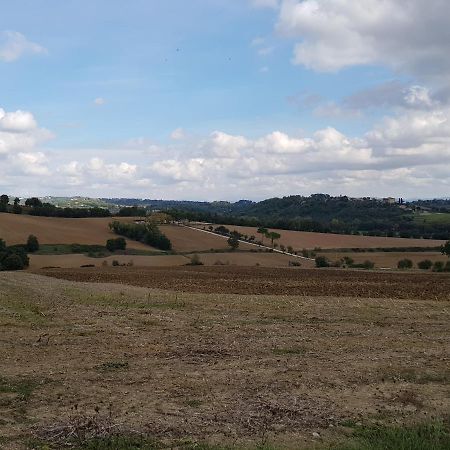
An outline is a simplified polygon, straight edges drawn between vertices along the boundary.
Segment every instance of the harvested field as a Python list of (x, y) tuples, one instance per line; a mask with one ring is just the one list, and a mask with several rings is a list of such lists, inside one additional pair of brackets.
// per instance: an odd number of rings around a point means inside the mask
[[(266, 252), (226, 252), (224, 253), (209, 253), (199, 254), (200, 261), (206, 266), (219, 265), (232, 265), (245, 267), (258, 265), (262, 267), (288, 267), (290, 262), (300, 263), (302, 268), (311, 268), (315, 266), (315, 262), (310, 260), (298, 258), (278, 253)], [(192, 256), (192, 254), (187, 256)]]
[[(227, 242), (227, 239), (210, 233), (206, 233), (181, 226), (171, 225), (164, 225), (159, 228), (171, 241), (173, 246), (173, 250), (177, 252), (184, 252), (207, 251), (213, 249), (222, 250), (230, 248)], [(250, 249), (255, 247), (241, 243), (239, 247), (241, 249)]]
[[(273, 444), (273, 448), (329, 449), (333, 442), (348, 439), (354, 423), (404, 423), (426, 421), (431, 417), (444, 417), (450, 409), (449, 336), (450, 311), (443, 297), (433, 300), (440, 284), (448, 291), (448, 277), (427, 277), (435, 282), (423, 287), (432, 295), (421, 295), (417, 288), (407, 291), (414, 278), (426, 283), (426, 278), (401, 276), (381, 279), (379, 274), (364, 274), (369, 286), (403, 282), (409, 297), (376, 299), (344, 297), (341, 284), (333, 283), (338, 297), (311, 297), (307, 291), (295, 296), (189, 294), (112, 284), (75, 283), (26, 273), (0, 273), (0, 326), (2, 330), (0, 352), (0, 435), (5, 449), (21, 449), (32, 433), (43, 438), (54, 436), (55, 448), (61, 448), (69, 430), (88, 416), (117, 425), (117, 429), (141, 431), (165, 442), (166, 447), (181, 440), (235, 445), (239, 447)], [(314, 271), (326, 279), (338, 275), (329, 272)], [(354, 273), (353, 284), (364, 280)], [(269, 271), (261, 271), (261, 279), (268, 276)], [(245, 270), (242, 277), (255, 276)], [(297, 275), (308, 271), (290, 271)], [(208, 271), (214, 282), (214, 271)]]
[(94, 265), (97, 267), (101, 267), (105, 260), (110, 267), (115, 259), (121, 264), (129, 264), (130, 262), (137, 267), (152, 267), (157, 266), (164, 267), (184, 265), (189, 262), (189, 259), (181, 255), (142, 256), (136, 255), (116, 255), (103, 258), (93, 258), (80, 254), (58, 255), (34, 255), (30, 254), (30, 270), (40, 269), (46, 267), (79, 268), (83, 265)]
[(447, 262), (448, 257), (438, 252), (367, 252), (361, 253), (357, 252), (341, 253), (330, 253), (327, 252), (319, 254), (326, 257), (332, 261), (336, 261), (342, 258), (347, 257), (354, 259), (355, 263), (362, 263), (367, 260), (374, 262), (376, 268), (397, 268), (398, 261), (406, 258), (411, 260), (417, 267), (417, 263), (424, 260), (438, 261)]
[[(118, 236), (111, 232), (108, 225), (114, 218), (87, 218), (83, 219), (69, 218), (35, 217), (37, 216), (7, 214), (9, 213), (0, 213), (0, 238), (4, 239), (8, 245), (19, 244), (25, 243), (29, 235), (33, 234), (37, 236), (41, 244), (70, 244), (75, 243), (91, 245), (105, 245), (107, 239), (114, 238)], [(152, 250), (152, 248), (139, 242), (127, 240), (128, 247), (135, 249)], [(120, 218), (120, 221), (127, 222), (133, 221), (133, 218)]]
[[(291, 246), (296, 250), (307, 249), (313, 249), (317, 247), (325, 249), (352, 248), (378, 248), (401, 247), (436, 247), (442, 245), (445, 241), (421, 239), (388, 238), (384, 237), (359, 236), (318, 233), (295, 231), (270, 229), (277, 232), (282, 236), (277, 242), (282, 245)], [(236, 230), (243, 234), (250, 236), (255, 236), (259, 241), (262, 237), (257, 232), (257, 228), (236, 226), (232, 225), (224, 225), (231, 230)], [(267, 244), (270, 242), (266, 237), (263, 241)]]
[(307, 269), (301, 270), (291, 269), (223, 266), (211, 267), (196, 266), (198, 267), (148, 268), (131, 268), (51, 269), (36, 272), (57, 278), (85, 282), (108, 282), (153, 288), (196, 293), (253, 294), (326, 296), (339, 297), (382, 298), (415, 299), (446, 301), (450, 300), (450, 275), (433, 273), (372, 272), (352, 270)]

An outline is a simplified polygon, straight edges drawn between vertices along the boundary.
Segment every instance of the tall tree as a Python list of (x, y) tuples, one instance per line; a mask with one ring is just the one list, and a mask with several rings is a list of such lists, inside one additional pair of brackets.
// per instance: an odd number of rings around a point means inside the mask
[(266, 236), (268, 232), (268, 229), (264, 227), (260, 227), (257, 229), (257, 233), (262, 235), (262, 241), (264, 244), (264, 236)]
[(271, 238), (272, 247), (274, 247), (274, 241), (280, 239), (281, 237), (281, 235), (279, 233), (275, 232), (270, 232), (266, 235), (270, 240)]
[(441, 250), (442, 254), (447, 255), (449, 258), (450, 256), (450, 241), (449, 239), (441, 248)]

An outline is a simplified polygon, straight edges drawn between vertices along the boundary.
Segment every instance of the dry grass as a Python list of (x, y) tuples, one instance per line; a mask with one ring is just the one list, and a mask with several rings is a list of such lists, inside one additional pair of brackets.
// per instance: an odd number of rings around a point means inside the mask
[[(88, 218), (84, 219), (70, 218), (58, 218), (40, 217), (25, 215), (19, 215), (4, 213), (0, 213), (0, 237), (6, 241), (9, 245), (25, 243), (29, 235), (33, 234), (37, 236), (41, 244), (70, 244), (75, 243), (91, 245), (105, 245), (107, 239), (118, 237), (110, 231), (108, 224), (114, 219), (110, 218)], [(152, 250), (151, 247), (135, 241), (127, 240), (128, 248), (139, 249)], [(129, 218), (121, 218), (120, 221), (130, 221), (135, 219)]]
[[(1, 376), (14, 390), (0, 390), (0, 435), (10, 448), (19, 448), (28, 435), (73, 423), (74, 407), (81, 417), (108, 414), (128, 429), (137, 430), (168, 442), (183, 439), (248, 446), (268, 442), (289, 448), (311, 448), (317, 440), (312, 433), (319, 432), (321, 442), (331, 442), (342, 434), (341, 423), (377, 420), (404, 423), (445, 415), (450, 408), (448, 379), (449, 313), (448, 303), (415, 295), (403, 299), (350, 297), (311, 297), (306, 290), (294, 296), (199, 294), (165, 291), (114, 284), (77, 283), (25, 273), (1, 273), (0, 278)], [(17, 397), (22, 380), (33, 380), (33, 389), (24, 401)], [(435, 284), (448, 283), (444, 277), (435, 277)], [(340, 295), (341, 285), (335, 285), (336, 294)], [(321, 273), (322, 278), (332, 272), (311, 271)], [(218, 284), (213, 275), (210, 284)]]
[[(286, 246), (292, 246), (295, 250), (308, 249), (313, 249), (317, 247), (325, 249), (348, 248), (383, 248), (390, 247), (436, 247), (442, 245), (444, 241), (417, 239), (389, 238), (381, 237), (360, 236), (333, 234), (280, 230), (271, 229), (271, 231), (278, 231), (281, 235), (281, 239), (276, 242)], [(257, 233), (257, 228), (249, 227), (244, 227), (229, 225), (225, 225), (231, 230), (236, 230), (249, 236), (254, 235), (259, 241), (262, 236)], [(267, 245), (270, 241), (265, 237), (264, 241)]]

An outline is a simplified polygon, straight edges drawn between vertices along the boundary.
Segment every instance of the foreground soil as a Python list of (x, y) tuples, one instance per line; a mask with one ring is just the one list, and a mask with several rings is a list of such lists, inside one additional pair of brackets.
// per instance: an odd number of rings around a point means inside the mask
[[(280, 289), (289, 296), (209, 294), (174, 292), (115, 284), (78, 283), (26, 273), (0, 273), (0, 388), (0, 444), (9, 449), (22, 448), (30, 435), (46, 437), (59, 433), (59, 439), (64, 439), (64, 425), (73, 424), (86, 415), (107, 417), (121, 427), (141, 431), (169, 442), (178, 439), (236, 444), (240, 446), (272, 443), (278, 447), (302, 449), (339, 440), (350, 430), (344, 424), (359, 422), (406, 423), (444, 416), (450, 409), (449, 336), (450, 310), (448, 305), (449, 277), (309, 271), (268, 271), (226, 270), (74, 271), (73, 278), (140, 282), (149, 286), (163, 284), (175, 290), (198, 289), (208, 279), (211, 292), (242, 289), (248, 278), (251, 292), (259, 282), (269, 291)], [(322, 297), (316, 285), (323, 285), (330, 296), (334, 285), (335, 296)], [(70, 272), (54, 272), (55, 276), (70, 277)], [(370, 299), (363, 296), (368, 290), (374, 298)]]
[(446, 274), (411, 272), (382, 272), (349, 270), (303, 269), (223, 266), (211, 267), (197, 266), (195, 267), (154, 267), (150, 268), (122, 267), (74, 269), (52, 269), (40, 270), (35, 272), (56, 278), (86, 282), (107, 282), (185, 292), (202, 293), (248, 294), (325, 296), (342, 297), (385, 298), (406, 299), (411, 298), (427, 300), (450, 300), (450, 275)]

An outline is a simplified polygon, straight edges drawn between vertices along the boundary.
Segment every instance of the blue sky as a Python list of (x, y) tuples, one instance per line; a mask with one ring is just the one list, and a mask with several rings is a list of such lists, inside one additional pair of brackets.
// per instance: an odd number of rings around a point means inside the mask
[[(22, 195), (35, 194), (211, 199), (265, 198), (270, 196), (319, 192), (354, 195), (449, 196), (450, 132), (448, 101), (449, 78), (442, 75), (449, 66), (447, 24), (450, 8), (441, 0), (407, 2), (410, 8), (402, 8), (402, 2), (367, 0), (364, 8), (343, 0), (193, 0), (189, 1), (115, 0), (19, 0), (4, 3), (0, 17), (0, 131), (0, 164), (11, 169), (0, 176), (0, 190)], [(418, 129), (405, 129), (417, 124)]]

